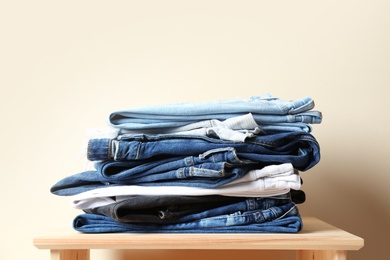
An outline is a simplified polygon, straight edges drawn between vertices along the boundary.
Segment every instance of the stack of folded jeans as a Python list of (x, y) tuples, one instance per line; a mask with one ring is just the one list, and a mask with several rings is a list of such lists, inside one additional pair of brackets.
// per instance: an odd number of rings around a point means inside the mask
[(279, 232), (292, 233), (300, 231), (303, 225), (297, 206), (305, 201), (305, 195), (301, 188), (302, 181), (299, 172), (308, 170), (320, 161), (319, 144), (311, 133), (311, 124), (321, 124), (322, 114), (314, 109), (314, 102), (310, 97), (292, 101), (285, 101), (267, 94), (246, 99), (223, 100), (200, 103), (183, 103), (138, 107), (114, 112), (109, 115), (109, 126), (116, 131), (110, 138), (97, 137), (88, 140), (87, 159), (93, 161), (95, 169), (83, 172), (63, 178), (50, 189), (52, 193), (61, 196), (70, 196), (73, 207), (85, 211), (74, 219), (73, 226), (76, 230), (87, 233), (125, 232), (142, 233), (152, 232), (175, 233), (245, 233)]

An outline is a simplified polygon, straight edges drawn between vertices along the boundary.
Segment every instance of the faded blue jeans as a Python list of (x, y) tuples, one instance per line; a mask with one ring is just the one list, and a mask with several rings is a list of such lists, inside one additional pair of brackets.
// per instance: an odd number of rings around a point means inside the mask
[(300, 217), (298, 209), (294, 203), (291, 202), (284, 205), (271, 207), (263, 210), (237, 211), (231, 214), (220, 215), (212, 217), (208, 217), (188, 222), (172, 224), (133, 223), (124, 223), (116, 221), (106, 216), (94, 214), (82, 214), (76, 217), (73, 222), (73, 226), (75, 230), (86, 233), (106, 233), (119, 232), (142, 233), (295, 233), (301, 230), (302, 226), (302, 221)]
[(278, 125), (287, 123), (314, 124), (320, 123), (322, 119), (322, 114), (318, 111), (314, 111), (314, 102), (312, 98), (307, 97), (292, 101), (285, 101), (267, 94), (259, 96), (254, 96), (247, 99), (239, 99), (221, 100), (199, 103), (194, 103), (184, 102), (172, 104), (146, 106), (130, 108), (113, 112), (109, 116), (108, 120), (110, 125), (117, 128), (124, 129), (141, 133), (155, 134), (169, 132), (183, 131), (182, 127), (194, 124), (198, 127), (206, 127), (210, 126), (209, 120), (224, 120), (246, 114), (251, 113), (256, 122), (260, 127), (267, 126), (268, 130), (272, 130), (272, 125), (278, 126), (278, 131), (283, 130), (283, 125)]

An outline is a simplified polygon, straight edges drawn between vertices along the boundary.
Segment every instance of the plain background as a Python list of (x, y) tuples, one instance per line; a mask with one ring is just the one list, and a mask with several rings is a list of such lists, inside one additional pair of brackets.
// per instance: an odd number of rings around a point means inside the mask
[[(390, 176), (389, 172), (390, 160), (390, 100), (390, 28), (390, 1), (121, 1), (1, 1), (0, 6), (0, 18), (1, 154), (1, 214), (0, 259), (49, 259), (48, 251), (35, 249), (32, 244), (32, 238), (48, 228), (60, 226), (69, 227), (77, 211), (69, 207), (69, 199), (50, 195), (49, 188), (63, 177), (83, 171), (86, 166), (83, 149), (88, 128), (105, 127), (108, 113), (114, 110), (135, 106), (187, 101), (193, 102), (253, 96), (268, 93), (283, 99), (294, 99), (309, 96), (316, 101), (316, 109), (323, 112), (323, 123), (314, 127), (313, 134), (321, 145), (322, 157), (319, 164), (302, 174), (307, 200), (300, 208), (302, 215), (315, 216), (365, 239), (365, 246), (362, 250), (348, 253), (351, 260), (376, 259), (387, 259), (390, 236)], [(97, 250), (92, 255), (98, 259), (125, 259), (125, 254)], [(172, 255), (139, 252), (139, 259), (173, 259)], [(281, 252), (274, 259), (289, 259), (290, 252)], [(215, 252), (220, 257), (225, 252)], [(238, 251), (237, 258), (243, 259)]]

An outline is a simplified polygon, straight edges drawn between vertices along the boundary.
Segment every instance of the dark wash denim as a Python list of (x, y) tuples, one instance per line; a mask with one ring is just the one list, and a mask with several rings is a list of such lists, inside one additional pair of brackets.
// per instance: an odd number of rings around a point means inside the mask
[(133, 223), (156, 223), (160, 224), (175, 223), (180, 223), (199, 220), (199, 219), (234, 213), (238, 211), (252, 211), (258, 209), (263, 210), (271, 207), (284, 205), (292, 201), (289, 193), (283, 195), (264, 198), (247, 198), (223, 196), (129, 196), (129, 198), (123, 201), (91, 209), (84, 209), (85, 213), (100, 214), (109, 217), (115, 221)]
[(144, 160), (154, 160), (157, 158), (173, 156), (191, 156), (198, 155), (210, 150), (230, 147), (235, 149), (237, 156), (242, 160), (249, 160), (268, 165), (286, 163), (291, 163), (298, 170), (304, 171), (312, 167), (320, 161), (320, 147), (314, 136), (309, 133), (301, 132), (286, 132), (259, 136), (249, 138), (244, 142), (235, 142), (212, 138), (206, 136), (180, 135), (135, 135), (124, 138), (116, 139), (90, 139), (88, 146), (87, 156), (89, 160), (112, 160), (121, 161)]
[(166, 224), (138, 223), (126, 223), (116, 221), (106, 216), (95, 214), (82, 214), (76, 217), (73, 222), (73, 228), (78, 231), (86, 233), (110, 233), (114, 232), (147, 233), (272, 233), (294, 233), (300, 231), (302, 227), (302, 221), (298, 209), (295, 204), (292, 202), (284, 205), (271, 207), (263, 210), (255, 210), (242, 212), (238, 211), (232, 214), (220, 215), (182, 223)]
[(126, 200), (99, 207), (83, 210), (87, 213), (104, 215), (116, 221), (134, 223), (140, 222), (147, 223), (170, 223), (175, 222), (182, 217), (212, 209), (214, 208), (232, 204), (238, 202), (244, 201), (246, 198), (214, 195), (206, 196), (158, 196), (152, 195), (150, 196), (129, 196)]
[(253, 161), (247, 160), (240, 160), (233, 148), (218, 149), (211, 150), (197, 156), (177, 157), (164, 158), (153, 160), (131, 161), (118, 161), (108, 160), (96, 163), (95, 166), (97, 170), (108, 182), (115, 183), (122, 182), (120, 183), (134, 184), (169, 181), (185, 179), (185, 182), (196, 180), (200, 181), (205, 180), (205, 184), (201, 186), (217, 187), (243, 176), (251, 169), (262, 168), (263, 165)]

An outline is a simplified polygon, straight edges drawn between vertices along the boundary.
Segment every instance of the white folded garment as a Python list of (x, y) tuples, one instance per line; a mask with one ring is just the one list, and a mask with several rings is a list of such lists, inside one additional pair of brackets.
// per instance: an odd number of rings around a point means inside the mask
[(299, 177), (298, 172), (299, 171), (295, 172), (292, 164), (290, 163), (283, 163), (285, 164), (276, 165), (272, 165), (266, 166), (260, 169), (256, 169), (248, 171), (244, 176), (229, 183), (224, 185), (225, 188), (225, 186), (234, 185), (238, 183), (244, 182), (248, 182), (267, 177), (271, 180), (270, 181), (274, 180), (273, 177), (278, 178), (276, 177), (281, 177), (294, 176), (294, 182), (296, 177), (300, 178)]

